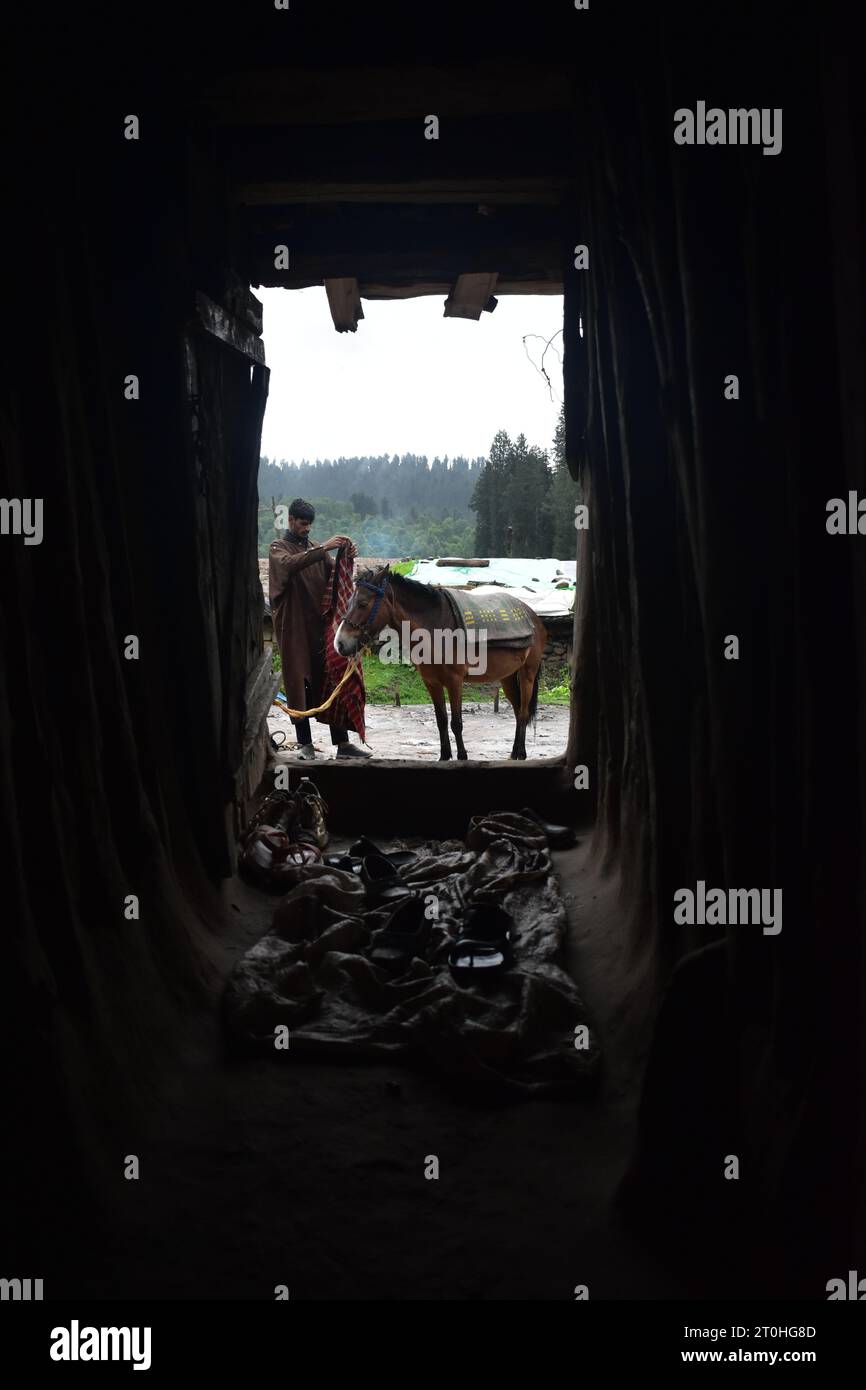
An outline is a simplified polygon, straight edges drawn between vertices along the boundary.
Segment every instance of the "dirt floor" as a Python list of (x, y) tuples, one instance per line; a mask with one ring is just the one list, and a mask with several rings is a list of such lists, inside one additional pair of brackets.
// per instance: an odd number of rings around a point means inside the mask
[[(431, 705), (375, 706), (369, 704), (366, 708), (367, 743), (374, 756), (391, 759), (438, 760), (440, 748), (434, 712)], [(465, 746), (471, 759), (488, 760), (508, 758), (514, 738), (515, 722), (511, 707), (503, 696), (499, 712), (494, 714), (492, 702), (469, 701), (463, 704)], [(529, 725), (526, 737), (527, 759), (556, 756), (564, 752), (567, 742), (569, 712), (567, 706), (539, 705), (535, 726)], [(268, 716), (269, 733), (274, 734), (279, 730), (286, 733), (286, 748), (296, 744), (294, 729), (288, 716), (275, 705)], [(314, 722), (312, 728), (315, 747), (321, 757), (334, 757), (334, 752), (327, 727)], [(457, 754), (452, 736), (452, 753)]]
[[(367, 1300), (573, 1299), (575, 1286), (586, 1283), (591, 1299), (664, 1299), (682, 1292), (623, 1228), (610, 1203), (625, 1163), (633, 1130), (636, 1072), (628, 1047), (623, 993), (611, 985), (622, 973), (616, 941), (616, 885), (589, 873), (586, 846), (554, 855), (570, 919), (568, 956), (607, 1058), (599, 1093), (583, 1102), (546, 1101), (485, 1105), (455, 1094), (435, 1077), (393, 1064), (302, 1063), (287, 1052), (270, 1059), (226, 1060), (218, 1010), (191, 1022), (187, 1057), (155, 1113), (150, 1135), (139, 1143), (142, 1173), (139, 1182), (118, 1181), (115, 1197), (121, 1211), (112, 1231), (92, 1238), (109, 1246), (97, 1275), (83, 1277), (80, 1260), (52, 1282), (58, 1297), (67, 1278), (70, 1290), (84, 1297), (182, 1299), (273, 1299), (275, 1285), (287, 1284), (292, 1300)], [(270, 925), (275, 899), (233, 879), (224, 886), (233, 929), (227, 944), (230, 960), (237, 959)], [(440, 1161), (439, 1181), (424, 1179), (425, 1159), (434, 1153)]]

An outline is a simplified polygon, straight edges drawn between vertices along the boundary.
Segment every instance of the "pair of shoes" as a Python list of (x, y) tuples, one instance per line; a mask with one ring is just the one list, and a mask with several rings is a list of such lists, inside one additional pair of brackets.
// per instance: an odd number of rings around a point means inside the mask
[(313, 744), (299, 745), (296, 756), (300, 760), (314, 760), (316, 757), (315, 749)]
[(239, 868), (243, 877), (260, 887), (274, 891), (285, 891), (285, 885), (294, 886), (293, 870), (318, 862), (321, 852), (316, 845), (294, 839), (286, 832), (268, 825), (261, 825), (246, 839), (239, 858)]
[(373, 755), (370, 751), (346, 743), (338, 745), (336, 759), (345, 760), (351, 759), (360, 760), (370, 759)]
[(575, 845), (577, 841), (574, 830), (569, 826), (547, 823), (531, 808), (526, 807), (521, 809), (519, 814), (539, 825), (546, 835), (551, 848), (562, 848)]
[(418, 861), (418, 855), (410, 851), (386, 851), (382, 849), (367, 836), (363, 836), (351, 845), (348, 853), (361, 859), (372, 854), (388, 860), (396, 869), (414, 864)]
[(488, 979), (498, 976), (513, 963), (512, 940), (513, 919), (492, 896), (480, 895), (467, 907), (464, 920), (457, 937), (448, 954), (448, 963), (452, 974), (458, 981)]
[[(464, 923), (448, 954), (448, 964), (454, 979), (464, 983), (495, 979), (513, 963), (512, 942), (513, 918), (493, 899), (480, 894), (467, 908)], [(375, 935), (368, 951), (368, 960), (392, 973), (403, 973), (415, 958), (425, 959), (432, 929), (421, 895), (407, 891), (397, 902), (384, 925)]]
[(378, 879), (384, 880), (392, 877), (378, 861), (385, 861), (393, 867), (394, 871), (413, 865), (418, 861), (418, 855), (409, 851), (385, 851), (365, 835), (353, 843), (347, 852), (327, 856), (324, 862), (329, 866), (361, 875), (365, 859), (373, 857), (374, 864), (367, 877), (372, 881)]

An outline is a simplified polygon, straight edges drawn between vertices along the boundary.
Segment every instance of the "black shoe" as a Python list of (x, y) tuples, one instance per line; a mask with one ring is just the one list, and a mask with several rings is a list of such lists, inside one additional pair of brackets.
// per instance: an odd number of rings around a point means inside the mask
[(316, 757), (315, 747), (311, 744), (300, 745), (296, 755), (299, 760), (314, 760)]
[(475, 982), (496, 977), (512, 963), (511, 935), (514, 924), (513, 918), (492, 899), (485, 899), (480, 896), (468, 906), (462, 927), (448, 954), (448, 961), (452, 974), (458, 981)]
[(360, 875), (362, 864), (362, 860), (358, 857), (352, 854), (333, 854), (325, 857), (323, 861), (327, 866), (336, 868), (356, 875)]
[(418, 860), (418, 855), (409, 851), (397, 851), (389, 852), (382, 849), (374, 842), (366, 836), (362, 837), (350, 846), (348, 853), (353, 856), (357, 856), (363, 859), (369, 855), (375, 855), (388, 861), (396, 869), (415, 864)]
[(400, 879), (395, 866), (381, 854), (371, 853), (363, 858), (361, 870), (361, 878), (366, 888), (368, 896), (372, 901), (384, 901), (409, 896), (411, 891)]
[(425, 959), (425, 949), (430, 937), (430, 922), (426, 919), (424, 904), (418, 896), (410, 895), (398, 902), (382, 929), (376, 933), (368, 953), (370, 962), (392, 972), (403, 973), (415, 958)]
[(338, 745), (336, 757), (344, 760), (348, 759), (365, 760), (369, 759), (374, 755), (369, 751), (347, 743)]
[(572, 846), (577, 843), (576, 836), (573, 827), (547, 823), (531, 808), (521, 808), (519, 814), (531, 820), (543, 830), (551, 848), (563, 848)]

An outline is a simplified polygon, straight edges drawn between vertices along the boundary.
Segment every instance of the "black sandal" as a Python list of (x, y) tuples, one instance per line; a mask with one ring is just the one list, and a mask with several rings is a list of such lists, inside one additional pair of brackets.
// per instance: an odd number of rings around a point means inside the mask
[(370, 962), (387, 970), (402, 973), (416, 957), (423, 960), (430, 935), (430, 923), (426, 918), (423, 900), (414, 895), (408, 895), (399, 901), (385, 924), (376, 934), (368, 952)]
[(352, 855), (335, 853), (325, 857), (323, 863), (330, 867), (360, 875), (362, 864), (361, 859)]
[(464, 923), (448, 954), (448, 965), (457, 980), (490, 978), (503, 972), (512, 963), (511, 935), (514, 924), (512, 917), (493, 900), (479, 898), (467, 907)]

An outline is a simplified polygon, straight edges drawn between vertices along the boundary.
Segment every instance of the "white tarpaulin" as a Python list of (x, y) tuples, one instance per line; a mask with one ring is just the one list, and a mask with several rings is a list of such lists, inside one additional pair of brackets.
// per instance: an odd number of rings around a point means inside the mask
[(490, 558), (486, 566), (438, 566), (436, 560), (418, 560), (409, 572), (409, 577), (424, 583), (441, 585), (445, 587), (471, 587), (478, 596), (505, 588), (508, 593), (519, 598), (541, 616), (564, 616), (573, 611), (576, 579), (576, 562), (550, 559)]
[(481, 597), (506, 592), (508, 596), (518, 598), (537, 613), (541, 617), (547, 616), (552, 617), (564, 616), (572, 612), (575, 592), (574, 588), (559, 590), (536, 590), (510, 585), (505, 591), (501, 587), (483, 585), (472, 589), (473, 596)]

